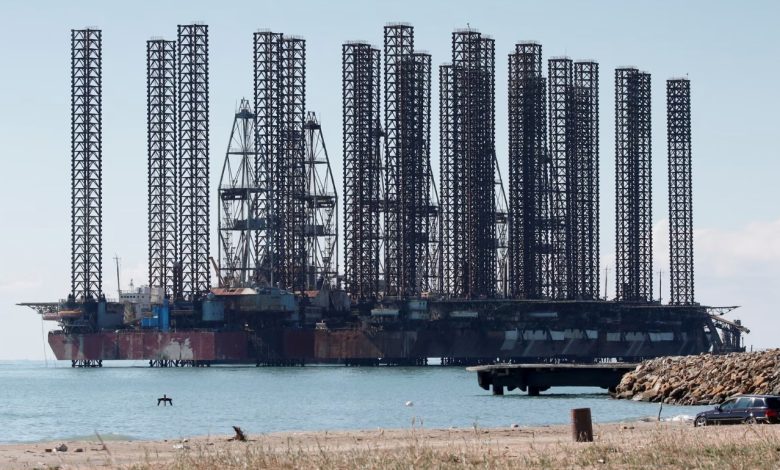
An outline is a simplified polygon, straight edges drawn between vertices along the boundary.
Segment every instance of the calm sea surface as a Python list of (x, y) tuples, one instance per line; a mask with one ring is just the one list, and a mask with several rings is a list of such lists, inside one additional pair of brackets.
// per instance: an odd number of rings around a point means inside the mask
[[(660, 405), (613, 400), (600, 388), (553, 388), (534, 398), (515, 391), (496, 397), (478, 387), (475, 374), (459, 368), (430, 366), (426, 368), (353, 368), (329, 366), (310, 366), (299, 368), (212, 367), (206, 368), (152, 369), (143, 364), (107, 363), (100, 369), (71, 369), (70, 363), (0, 362), (0, 442), (7, 443), (94, 436), (95, 431), (105, 438), (151, 439), (214, 434), (232, 434), (231, 425), (238, 425), (250, 433), (297, 430), (408, 428), (413, 424), (430, 428), (507, 426), (516, 423), (522, 426), (568, 423), (571, 408), (590, 407), (595, 422), (613, 422), (657, 415)], [(703, 408), (665, 405), (662, 418), (694, 414)], [(173, 398), (174, 407), (157, 406), (157, 398), (165, 394)], [(410, 400), (414, 406), (404, 406)]]

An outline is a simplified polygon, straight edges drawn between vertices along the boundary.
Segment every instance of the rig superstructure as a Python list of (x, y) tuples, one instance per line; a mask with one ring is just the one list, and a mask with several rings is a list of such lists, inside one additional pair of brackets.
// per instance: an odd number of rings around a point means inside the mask
[[(507, 190), (500, 174), (495, 143), (495, 40), (469, 27), (451, 33), (451, 62), (439, 66), (439, 185), (431, 166), (432, 56), (416, 49), (412, 25), (398, 23), (385, 26), (382, 50), (366, 42), (345, 42), (342, 47), (343, 196), (339, 198), (318, 116), (306, 109), (306, 41), (301, 38), (264, 30), (253, 33), (253, 98), (241, 100), (234, 117), (218, 188), (218, 256), (211, 257), (209, 229), (209, 31), (204, 24), (179, 25), (176, 42), (157, 38), (147, 41), (147, 70), (149, 306), (106, 300), (102, 288), (102, 53), (100, 29), (72, 31), (72, 290), (64, 302), (27, 304), (62, 326), (48, 337), (57, 358), (71, 360), (74, 366), (95, 366), (107, 359), (145, 359), (153, 366), (206, 365), (223, 362), (274, 365), (322, 363), (425, 365), (431, 356), (446, 364), (481, 364), (495, 362), (592, 362), (739, 350), (745, 327), (722, 316), (734, 307), (708, 308), (693, 301), (693, 262), (690, 81), (680, 78), (667, 81), (671, 301), (666, 306), (652, 297), (650, 74), (633, 68), (615, 69), (616, 256), (616, 299), (600, 298), (599, 235), (599, 63), (551, 57), (544, 77), (541, 44), (519, 42), (508, 55), (509, 180)], [(339, 203), (343, 204), (344, 273), (339, 274)], [(212, 287), (211, 267), (219, 284)]]

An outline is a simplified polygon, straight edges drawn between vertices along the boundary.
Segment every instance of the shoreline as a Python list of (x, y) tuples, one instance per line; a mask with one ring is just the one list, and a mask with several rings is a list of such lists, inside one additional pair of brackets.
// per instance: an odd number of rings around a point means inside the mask
[[(671, 421), (632, 421), (619, 423), (594, 423), (594, 443), (573, 443), (570, 425), (528, 426), (489, 428), (428, 429), (424, 427), (346, 431), (315, 431), (248, 434), (248, 442), (229, 441), (229, 435), (199, 436), (182, 439), (144, 440), (101, 440), (51, 441), (36, 443), (0, 444), (0, 470), (15, 468), (111, 468), (133, 466), (139, 468), (208, 468), (219, 464), (212, 460), (229, 456), (250, 459), (255, 458), (281, 465), (281, 459), (299, 459), (298, 464), (307, 466), (315, 463), (306, 459), (338, 458), (387, 458), (402, 457), (411, 452), (418, 456), (423, 454), (431, 456), (448, 455), (498, 456), (502, 465), (515, 463), (533, 467), (535, 458), (543, 465), (553, 449), (558, 458), (575, 458), (587, 449), (633, 447), (621, 450), (628, 459), (634, 447), (639, 451), (664, 445), (682, 445), (688, 448), (696, 443), (708, 441), (725, 445), (745, 441), (748, 435), (755, 435), (758, 443), (768, 442), (773, 446), (780, 446), (780, 426), (764, 425), (749, 426), (743, 425), (696, 428), (689, 422)], [(63, 442), (69, 448), (64, 453), (53, 450)], [(274, 468), (269, 462), (267, 467), (252, 460), (260, 468)], [(197, 467), (200, 461), (206, 462), (203, 467)]]
[[(98, 434), (102, 440), (108, 443), (113, 442), (171, 442), (183, 439), (204, 439), (220, 437), (229, 438), (228, 434), (197, 434), (185, 437), (134, 437), (126, 435), (94, 433), (89, 435), (77, 435), (65, 436), (54, 439), (47, 438), (43, 439), (12, 441), (0, 441), (0, 449), (7, 446), (45, 444), (68, 442), (89, 442), (98, 440)], [(276, 430), (260, 432), (244, 431), (255, 436), (263, 436), (289, 434), (324, 434), (369, 432), (375, 430), (389, 430), (396, 431), (411, 430), (412, 426), (408, 428), (341, 428), (319, 429)], [(615, 420), (592, 420), (593, 426), (620, 425), (639, 423), (658, 422), (657, 416), (648, 415), (644, 416), (633, 416)], [(679, 423), (687, 423), (692, 425), (693, 415), (681, 414), (661, 418), (660, 422)], [(516, 425), (521, 429), (565, 427), (570, 425), (567, 423), (551, 423), (545, 424)], [(428, 429), (444, 431), (467, 430), (473, 430), (473, 426), (452, 426), (448, 428), (435, 427), (431, 428), (424, 427), (415, 429)], [(512, 426), (484, 426), (477, 422), (475, 426), (479, 429), (491, 430), (498, 429), (512, 429)], [(680, 419), (688, 416), (688, 420)]]

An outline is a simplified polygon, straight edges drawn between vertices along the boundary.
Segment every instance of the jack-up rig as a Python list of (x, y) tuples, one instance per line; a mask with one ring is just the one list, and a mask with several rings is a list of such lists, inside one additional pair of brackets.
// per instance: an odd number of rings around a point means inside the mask
[[(520, 42), (508, 56), (509, 180), (505, 189), (495, 151), (495, 45), (493, 39), (469, 28), (451, 33), (451, 62), (439, 66), (439, 186), (431, 166), (431, 55), (415, 49), (413, 27), (405, 23), (385, 25), (383, 50), (361, 41), (342, 45), (344, 273), (339, 274), (339, 198), (319, 118), (306, 110), (306, 41), (269, 30), (253, 33), (254, 100), (241, 99), (235, 114), (218, 188), (218, 256), (209, 255), (209, 44), (206, 24), (179, 25), (177, 40), (152, 39), (147, 42), (148, 225), (149, 288), (108, 301), (102, 290), (102, 32), (96, 28), (71, 31), (72, 95), (72, 290), (65, 301), (26, 304), (61, 326), (47, 337), (56, 356), (78, 366), (100, 366), (103, 360), (141, 359), (159, 367), (229, 363), (268, 365), (339, 363), (351, 365), (424, 365), (433, 357), (445, 366), (494, 363), (635, 361), (651, 357), (741, 350), (745, 327), (722, 316), (735, 307), (709, 308), (694, 302), (692, 207), (690, 81), (685, 78), (667, 80), (667, 119), (670, 243), (670, 303), (652, 298), (650, 74), (633, 68), (615, 69), (616, 246), (615, 299), (600, 298), (599, 235), (599, 63), (550, 58), (544, 76), (541, 44)], [(219, 283), (212, 287), (211, 267)]]

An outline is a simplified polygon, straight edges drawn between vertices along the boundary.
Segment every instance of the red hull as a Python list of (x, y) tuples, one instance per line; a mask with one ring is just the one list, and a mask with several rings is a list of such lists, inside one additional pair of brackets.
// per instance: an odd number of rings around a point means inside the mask
[(248, 338), (244, 332), (220, 332), (194, 331), (165, 333), (156, 331), (122, 331), (120, 332), (103, 332), (88, 334), (77, 334), (67, 335), (55, 332), (49, 334), (49, 344), (58, 360), (146, 360), (152, 359), (165, 360), (212, 361), (246, 361), (248, 356)]

